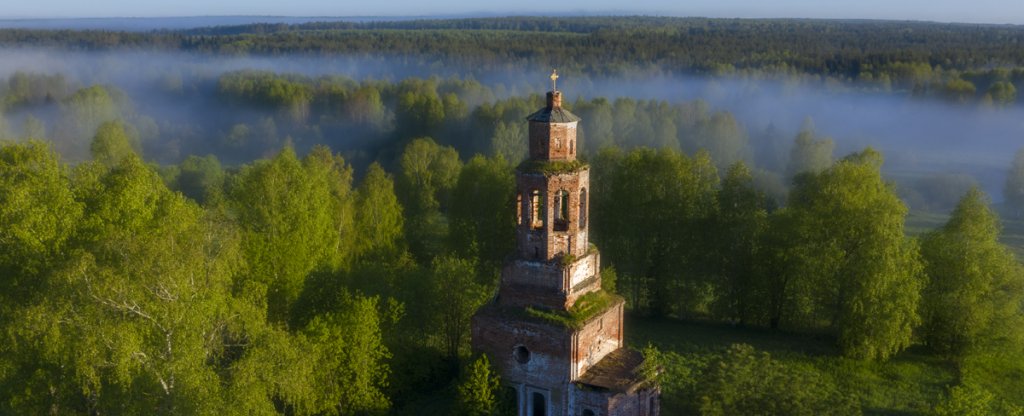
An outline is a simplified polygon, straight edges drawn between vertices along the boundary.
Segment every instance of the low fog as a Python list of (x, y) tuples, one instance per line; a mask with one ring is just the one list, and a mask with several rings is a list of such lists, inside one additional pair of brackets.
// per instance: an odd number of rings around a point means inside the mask
[[(626, 97), (680, 102), (702, 99), (714, 109), (732, 112), (747, 131), (753, 149), (762, 133), (772, 125), (785, 139), (786, 149), (806, 119), (812, 119), (818, 134), (836, 140), (836, 158), (871, 145), (886, 155), (885, 173), (895, 180), (908, 175), (965, 174), (974, 178), (995, 201), (999, 201), (1006, 172), (1014, 153), (1024, 145), (1024, 105), (1000, 109), (950, 104), (927, 98), (913, 98), (906, 91), (882, 92), (810, 79), (697, 78), (646, 73), (618, 78), (599, 78), (563, 72), (558, 84), (570, 103), (578, 97)], [(175, 89), (215, 89), (218, 76), (226, 72), (249, 69), (316, 76), (337, 75), (359, 80), (381, 80), (398, 81), (410, 77), (457, 77), (476, 80), (491, 88), (497, 99), (541, 93), (551, 88), (547, 76), (552, 68), (510, 68), (502, 73), (481, 73), (471, 68), (454, 68), (443, 63), (384, 56), (311, 57), (307, 56), (254, 57), (194, 55), (183, 53), (115, 52), (94, 53), (20, 49), (0, 51), (0, 76), (5, 79), (17, 71), (63, 75), (74, 88), (100, 84), (115, 86), (126, 93), (137, 113), (165, 123), (183, 123), (212, 118), (225, 119), (246, 117), (188, 92)], [(30, 115), (45, 121), (51, 117), (43, 107), (15, 110), (5, 115), (13, 127)], [(147, 154), (147, 158), (162, 161), (185, 157)]]

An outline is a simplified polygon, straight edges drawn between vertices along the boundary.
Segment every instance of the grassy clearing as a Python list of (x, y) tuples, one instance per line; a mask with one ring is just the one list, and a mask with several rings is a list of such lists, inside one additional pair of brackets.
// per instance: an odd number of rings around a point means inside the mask
[(693, 379), (693, 368), (709, 361), (726, 350), (731, 344), (744, 343), (771, 354), (772, 358), (792, 366), (812, 369), (829, 378), (844, 392), (858, 397), (865, 415), (926, 415), (941, 398), (949, 385), (956, 383), (956, 369), (949, 363), (913, 349), (906, 352), (885, 363), (863, 362), (841, 358), (831, 339), (825, 336), (783, 333), (760, 329), (738, 328), (723, 324), (701, 323), (666, 320), (652, 320), (629, 318), (626, 327), (627, 342), (636, 348), (651, 344), (662, 351), (671, 352), (666, 368), (666, 380), (663, 384), (665, 414), (682, 414), (686, 412), (687, 402), (694, 399), (679, 393), (688, 386), (680, 384), (678, 379)]

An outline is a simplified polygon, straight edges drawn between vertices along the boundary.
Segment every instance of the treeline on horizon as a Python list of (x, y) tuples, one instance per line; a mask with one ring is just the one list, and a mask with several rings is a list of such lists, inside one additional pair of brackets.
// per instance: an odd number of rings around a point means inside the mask
[(627, 74), (700, 74), (809, 75), (876, 88), (918, 92), (938, 77), (958, 96), (983, 96), (995, 82), (1013, 83), (1019, 89), (1024, 78), (1024, 27), (916, 22), (774, 19), (722, 19), (650, 17), (509, 17), (505, 18), (376, 22), (335, 22), (282, 25), (259, 24), (144, 33), (97, 31), (0, 30), (0, 45), (11, 47), (52, 47), (71, 50), (100, 51), (108, 50), (181, 51), (226, 55), (389, 55), (424, 66), (437, 65), (473, 68), (473, 76), (525, 67), (555, 67), (571, 72), (595, 76), (619, 76)]

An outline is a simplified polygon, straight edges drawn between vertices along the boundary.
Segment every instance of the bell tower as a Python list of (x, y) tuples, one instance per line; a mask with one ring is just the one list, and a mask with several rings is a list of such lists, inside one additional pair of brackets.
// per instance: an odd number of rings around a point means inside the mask
[[(568, 310), (579, 296), (600, 289), (598, 251), (590, 247), (588, 228), (589, 198), (589, 167), (577, 159), (577, 129), (579, 118), (562, 107), (562, 94), (558, 91), (547, 92), (546, 106), (529, 116), (529, 159), (521, 164), (516, 171), (517, 252), (502, 279), (499, 300), (505, 305), (532, 306)], [(546, 265), (542, 270), (537, 268), (538, 263)]]
[(488, 354), (500, 372), (509, 395), (515, 398), (519, 416), (580, 415), (657, 415), (659, 389), (638, 373), (644, 357), (638, 352), (623, 346), (624, 299), (601, 289), (599, 250), (589, 243), (589, 209), (590, 167), (577, 158), (577, 129), (580, 119), (562, 106), (562, 93), (556, 89), (557, 71), (551, 74), (552, 90), (547, 93), (545, 106), (527, 117), (529, 125), (529, 158), (516, 168), (516, 251), (503, 268), (498, 293), (494, 301), (482, 307), (472, 319), (472, 341), (474, 350)]

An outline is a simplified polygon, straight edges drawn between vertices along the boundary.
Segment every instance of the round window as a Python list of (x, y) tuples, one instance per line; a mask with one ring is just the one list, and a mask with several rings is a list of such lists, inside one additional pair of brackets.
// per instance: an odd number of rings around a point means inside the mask
[(522, 364), (528, 363), (530, 359), (530, 351), (524, 346), (520, 345), (515, 347), (513, 351), (513, 356), (516, 361)]

